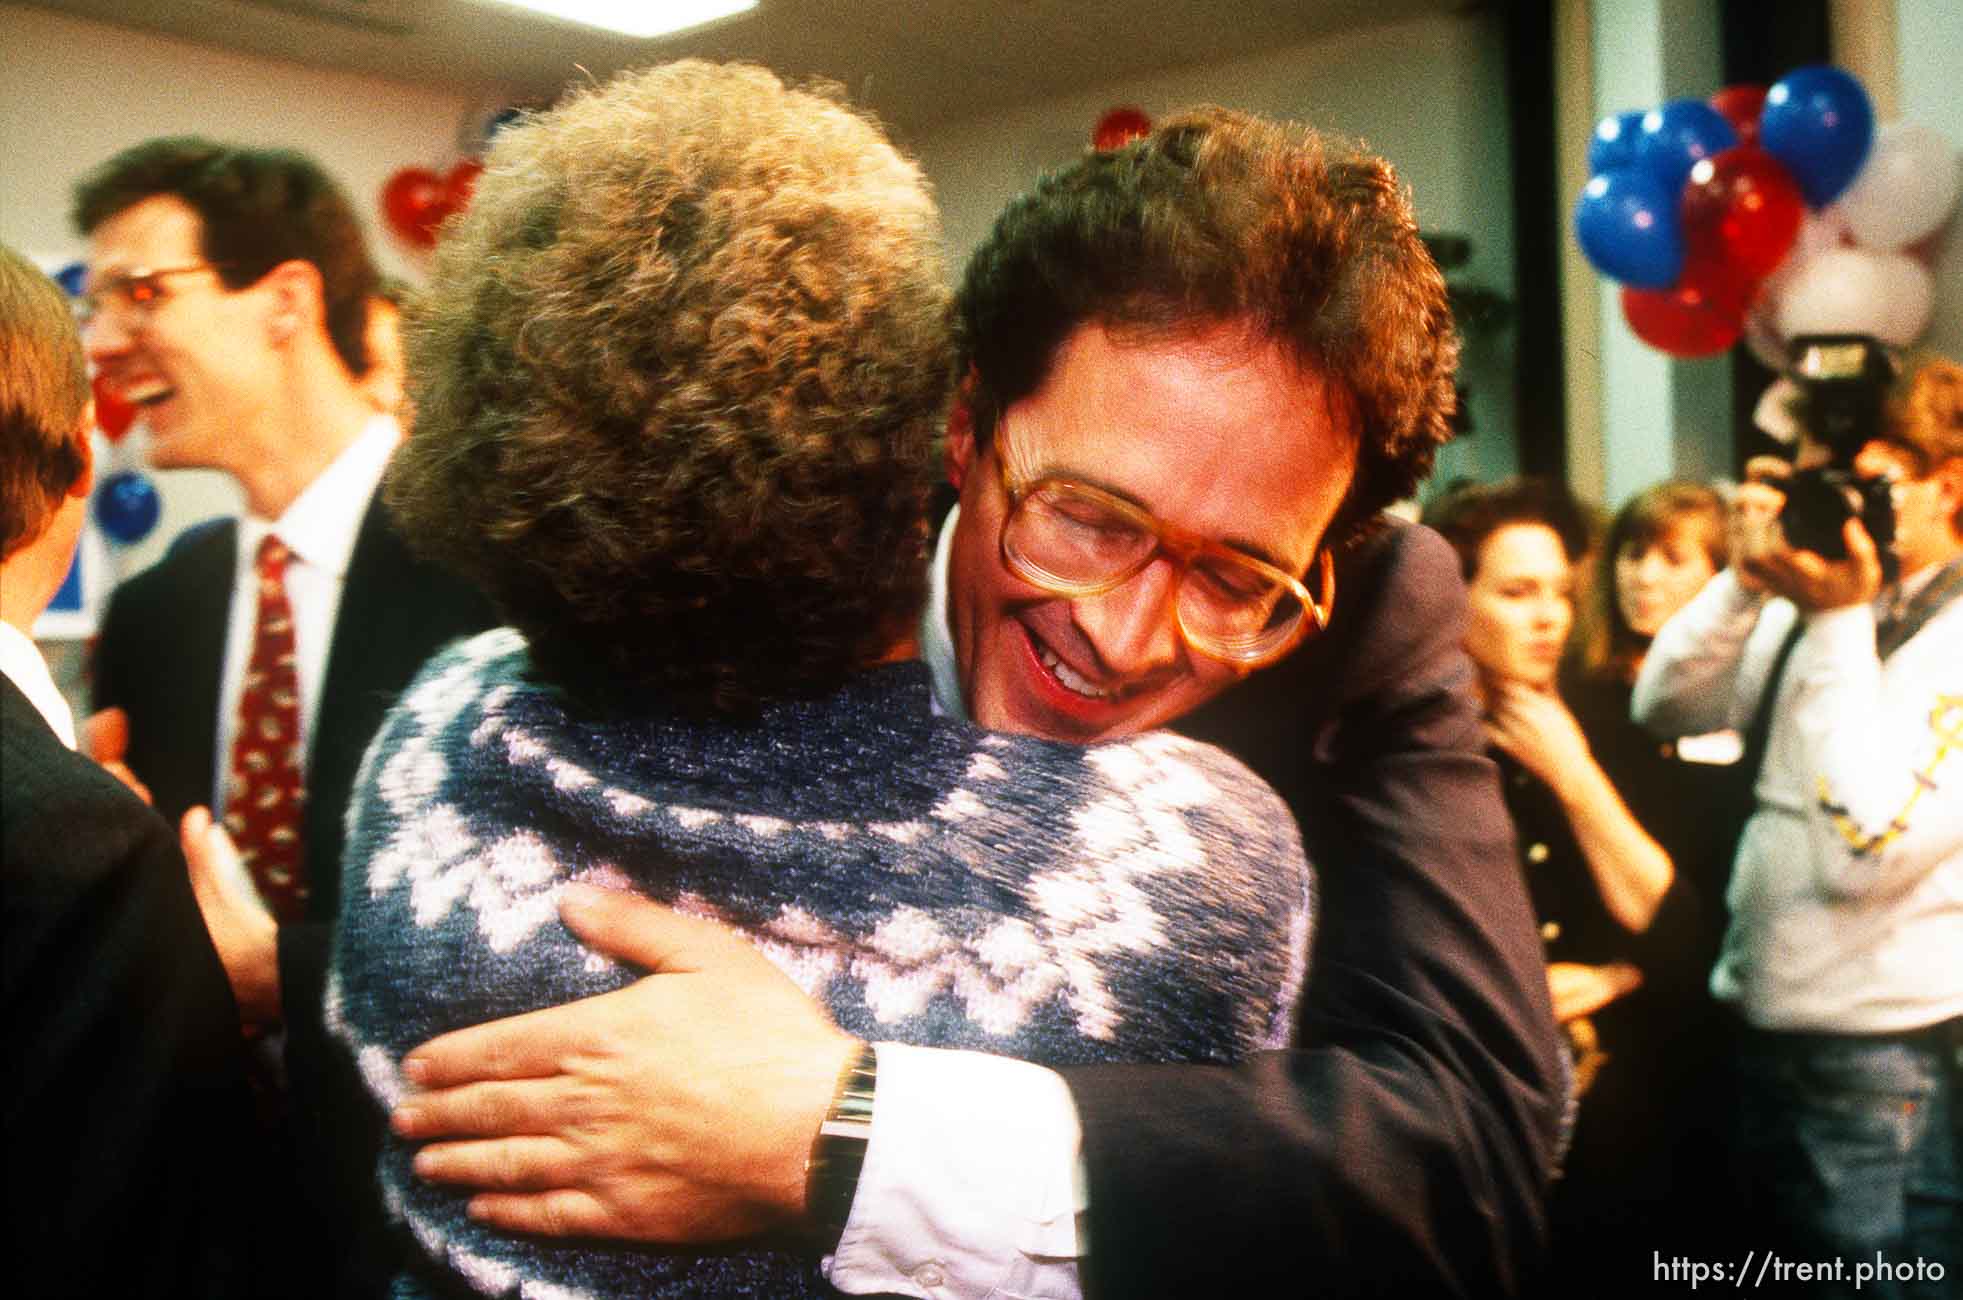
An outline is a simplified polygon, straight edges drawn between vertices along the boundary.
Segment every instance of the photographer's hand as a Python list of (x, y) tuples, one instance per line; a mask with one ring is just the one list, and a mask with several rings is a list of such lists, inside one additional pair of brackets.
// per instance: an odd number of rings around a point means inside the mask
[(1750, 572), (1769, 591), (1787, 598), (1804, 611), (1817, 612), (1872, 602), (1882, 587), (1882, 571), (1879, 554), (1873, 540), (1858, 519), (1849, 518), (1842, 531), (1848, 554), (1846, 560), (1830, 560), (1817, 553), (1780, 546), (1746, 559), (1740, 574)]
[(1791, 466), (1775, 457), (1755, 457), (1746, 467), (1746, 479), (1731, 494), (1727, 502), (1728, 547), (1733, 567), (1741, 586), (1752, 592), (1762, 592), (1767, 588), (1755, 571), (1756, 562), (1767, 554), (1784, 548), (1785, 540), (1777, 521), (1785, 500), (1784, 492), (1775, 485), (1791, 473)]

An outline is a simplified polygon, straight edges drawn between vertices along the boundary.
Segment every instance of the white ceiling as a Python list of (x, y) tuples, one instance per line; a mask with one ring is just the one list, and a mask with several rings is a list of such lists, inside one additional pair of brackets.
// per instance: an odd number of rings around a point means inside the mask
[(39, 7), (264, 56), (519, 99), (548, 100), (573, 79), (603, 79), (623, 67), (685, 56), (757, 61), (787, 76), (819, 74), (841, 82), (901, 135), (921, 133), (940, 123), (1070, 94), (1137, 75), (1261, 54), (1339, 31), (1475, 7), (1476, 0), (762, 0), (754, 11), (693, 32), (646, 41), (608, 35), (509, 9), (490, 0), (33, 0)]

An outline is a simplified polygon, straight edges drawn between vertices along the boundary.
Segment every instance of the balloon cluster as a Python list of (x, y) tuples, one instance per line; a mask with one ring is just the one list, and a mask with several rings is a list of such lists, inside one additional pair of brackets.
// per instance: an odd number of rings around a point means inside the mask
[(400, 169), (386, 181), (381, 194), (382, 209), (390, 229), (409, 245), (421, 249), (433, 248), (442, 222), (466, 208), (484, 164), (474, 158), (464, 158), (442, 175), (430, 168), (415, 166)]
[(1857, 79), (1839, 68), (1822, 65), (1799, 68), (1767, 89), (1738, 84), (1704, 101), (1686, 99), (1602, 119), (1588, 149), (1591, 176), (1576, 205), (1573, 224), (1582, 250), (1598, 271), (1622, 283), (1623, 313), (1635, 335), (1653, 347), (1680, 358), (1716, 354), (1744, 338), (1770, 367), (1784, 369), (1787, 340), (1803, 334), (1865, 333), (1902, 347), (1924, 332), (1934, 305), (1927, 259), (1963, 185), (1963, 164), (1941, 133), (1913, 123), (1895, 123), (1876, 131), (1869, 99)]

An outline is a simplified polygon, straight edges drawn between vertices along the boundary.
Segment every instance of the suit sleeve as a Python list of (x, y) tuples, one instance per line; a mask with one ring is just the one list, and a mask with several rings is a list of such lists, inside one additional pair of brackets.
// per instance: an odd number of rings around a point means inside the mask
[(1481, 1295), (1518, 1291), (1533, 1279), (1544, 1241), (1543, 1196), (1567, 1113), (1567, 1074), (1551, 1017), (1540, 946), (1514, 857), (1512, 833), (1468, 690), (1470, 668), (1460, 648), (1464, 596), (1452, 554), (1434, 534), (1413, 528), (1398, 539), (1386, 571), (1351, 587), (1352, 623), (1333, 640), (1314, 688), (1338, 702), (1325, 720), (1309, 717), (1295, 742), (1314, 757), (1283, 791), (1300, 820), (1323, 900), (1297, 1046), (1229, 1068), (1101, 1066), (1064, 1072), (1079, 1112), (1089, 1187), (1087, 1291), (1102, 1297), (1202, 1294)]
[(5, 946), (0, 989), (10, 1061), (4, 1087), (9, 1277), (18, 1294), (221, 1296), (253, 1293), (246, 1250), (255, 1239), (247, 1196), (258, 1180), (250, 1161), (250, 1115), (236, 1008), (190, 893), (185, 864), (168, 827), (93, 765), (66, 753), (23, 752), (15, 717), (9, 717), (5, 830)]

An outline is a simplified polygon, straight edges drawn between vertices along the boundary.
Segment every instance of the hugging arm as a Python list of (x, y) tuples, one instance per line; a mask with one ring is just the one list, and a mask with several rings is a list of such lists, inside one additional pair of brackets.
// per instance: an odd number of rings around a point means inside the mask
[(1260, 1055), (1237, 1069), (1117, 1066), (1065, 1071), (1082, 1123), (1089, 1206), (1088, 1292), (1103, 1296), (1296, 1293), (1488, 1294), (1520, 1290), (1532, 1277), (1545, 1235), (1541, 1204), (1567, 1109), (1567, 1078), (1553, 1026), (1543, 960), (1503, 804), (1469, 692), (1470, 668), (1459, 647), (1464, 601), (1452, 553), (1433, 533), (1411, 527), (1370, 539), (1345, 564), (1336, 623), (1303, 661), (1237, 690), (1234, 716), (1200, 719), (1193, 730), (1231, 745), (1291, 801), (1321, 881), (1322, 907), (1296, 1048)]

